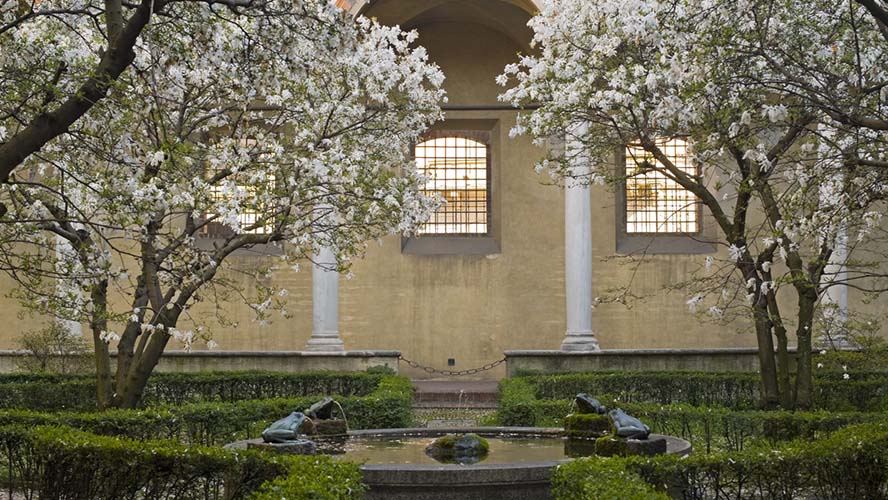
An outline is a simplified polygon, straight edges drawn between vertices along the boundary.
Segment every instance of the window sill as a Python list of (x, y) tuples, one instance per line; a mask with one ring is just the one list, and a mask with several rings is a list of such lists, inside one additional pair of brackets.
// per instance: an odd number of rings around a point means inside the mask
[(709, 241), (705, 241), (706, 236), (702, 234), (694, 235), (672, 234), (634, 234), (620, 233), (616, 239), (616, 253), (627, 255), (649, 254), (703, 254), (716, 252), (716, 245)]
[(402, 239), (402, 254), (424, 256), (467, 255), (488, 255), (500, 253), (500, 244), (493, 236), (425, 236), (423, 237), (410, 237)]

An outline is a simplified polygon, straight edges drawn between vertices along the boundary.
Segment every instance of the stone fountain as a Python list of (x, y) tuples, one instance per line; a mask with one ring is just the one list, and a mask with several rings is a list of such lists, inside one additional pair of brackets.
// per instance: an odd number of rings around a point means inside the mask
[[(577, 457), (595, 454), (688, 454), (692, 450), (689, 442), (675, 437), (652, 434), (647, 426), (620, 410), (609, 411), (594, 398), (581, 393), (576, 400), (577, 411), (565, 418), (565, 428), (496, 427), (380, 429), (350, 431), (332, 447), (320, 429), (338, 433), (347, 430), (343, 413), (342, 423), (331, 423), (334, 403), (328, 397), (301, 413), (307, 423), (297, 424), (298, 415), (291, 415), (273, 424), (263, 434), (264, 438), (228, 444), (228, 448), (258, 447), (286, 453), (298, 452), (298, 448), (287, 443), (309, 438), (323, 445), (315, 448), (315, 452), (334, 454), (339, 459), (362, 463), (363, 480), (369, 487), (364, 500), (448, 500), (456, 498), (468, 500), (549, 500), (552, 474), (556, 466)], [(265, 441), (281, 436), (285, 438), (283, 443)], [(457, 454), (465, 456), (455, 460)]]

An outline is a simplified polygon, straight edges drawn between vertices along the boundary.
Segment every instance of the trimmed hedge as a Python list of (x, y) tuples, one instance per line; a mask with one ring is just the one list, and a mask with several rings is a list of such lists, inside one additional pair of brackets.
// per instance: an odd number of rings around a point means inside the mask
[(683, 458), (673, 456), (604, 458), (595, 456), (558, 466), (553, 479), (553, 495), (556, 500), (589, 500), (635, 498), (702, 500), (729, 498), (738, 500), (781, 499), (865, 499), (874, 500), (888, 498), (888, 424), (870, 424), (850, 427), (825, 439), (813, 441), (800, 440), (787, 443), (775, 449), (763, 448), (732, 453), (696, 454)]
[[(653, 432), (681, 437), (690, 441), (698, 452), (743, 450), (760, 443), (773, 444), (798, 438), (814, 439), (826, 436), (849, 424), (888, 421), (888, 414), (883, 413), (814, 411), (810, 412), (763, 411), (752, 410), (738, 411), (722, 407), (697, 407), (681, 404), (663, 405), (651, 403), (629, 403), (616, 400), (612, 397), (598, 397), (609, 408), (620, 407), (643, 421), (652, 428)], [(500, 409), (497, 414), (498, 425), (515, 426), (558, 426), (562, 424), (564, 417), (574, 409), (572, 399), (547, 400), (534, 398), (533, 384), (527, 378), (505, 379), (500, 384)]]
[[(368, 396), (387, 375), (375, 373), (345, 372), (316, 372), (294, 373), (264, 372), (204, 372), (200, 373), (157, 373), (152, 375), (143, 395), (142, 406), (147, 407), (167, 404), (176, 405), (194, 402), (229, 402), (259, 399), (288, 398), (333, 394), (343, 396)], [(95, 402), (96, 397), (95, 380), (89, 376), (78, 375), (10, 374), (0, 376), (0, 408), (52, 411), (58, 410), (89, 411), (96, 409)]]
[(265, 484), (256, 495), (252, 496), (250, 500), (337, 500), (360, 499), (367, 487), (363, 482), (363, 475), (357, 465), (334, 461), (329, 457), (315, 457), (314, 460), (297, 460), (290, 468), (288, 474)]
[[(125, 438), (98, 436), (65, 427), (43, 427), (0, 426), (0, 463), (4, 464), (0, 485), (10, 498), (63, 498), (67, 500), (175, 499), (200, 500), (270, 498), (267, 493), (279, 484), (289, 500), (345, 500), (360, 499), (363, 487), (353, 479), (360, 477), (359, 465), (333, 461), (328, 457), (297, 457), (248, 451), (233, 453), (217, 448), (177, 445), (168, 441), (137, 441)], [(349, 479), (349, 488), (343, 488), (339, 481)]]
[[(514, 380), (525, 380), (532, 386), (533, 394), (537, 399), (572, 399), (577, 393), (584, 392), (598, 396), (605, 395), (623, 402), (670, 404), (687, 404), (695, 406), (718, 406), (741, 410), (756, 409), (759, 402), (759, 378), (757, 374), (742, 373), (660, 372), (597, 372), (593, 373), (524, 376)], [(855, 372), (848, 381), (835, 372), (824, 372), (815, 378), (814, 408), (838, 411), (888, 411), (888, 375), (881, 373), (864, 374)]]
[[(65, 425), (100, 435), (129, 437), (140, 440), (161, 439), (173, 439), (185, 444), (220, 446), (236, 440), (258, 437), (269, 424), (295, 410), (299, 412), (318, 400), (318, 396), (297, 398), (244, 401), (225, 403), (195, 403), (138, 410), (111, 410), (103, 412), (82, 413), (66, 412), (45, 413), (26, 410), (12, 410), (0, 411), (0, 425), (15, 424), (30, 425)], [(375, 391), (364, 397), (337, 397), (345, 412), (350, 429), (409, 427), (412, 420), (412, 384), (404, 377), (386, 376), (381, 379)]]

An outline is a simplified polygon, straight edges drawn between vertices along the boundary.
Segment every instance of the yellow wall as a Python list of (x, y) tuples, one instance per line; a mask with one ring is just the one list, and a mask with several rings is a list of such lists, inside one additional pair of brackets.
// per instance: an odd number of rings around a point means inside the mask
[[(508, 133), (518, 113), (514, 111), (448, 111), (448, 120), (496, 120), (492, 136), (495, 202), (501, 253), (487, 256), (419, 256), (402, 254), (400, 236), (386, 237), (381, 246), (371, 242), (365, 258), (354, 265), (354, 279), (340, 282), (340, 330), (347, 349), (398, 349), (409, 359), (444, 369), (448, 358), (456, 359), (455, 369), (475, 367), (500, 358), (504, 349), (558, 349), (565, 331), (564, 250), (564, 200), (560, 188), (542, 185), (547, 179), (534, 173), (533, 164), (543, 153), (525, 137), (509, 140)], [(729, 326), (704, 323), (688, 311), (685, 294), (665, 291), (664, 287), (686, 279), (703, 264), (704, 255), (651, 256), (640, 264), (609, 259), (615, 252), (615, 211), (613, 194), (598, 186), (592, 189), (593, 245), (593, 293), (598, 296), (631, 282), (633, 294), (647, 297), (628, 306), (602, 303), (593, 312), (593, 326), (603, 349), (725, 347), (755, 346), (754, 336), (745, 322)], [(493, 78), (524, 49), (515, 39), (516, 27), (508, 35), (492, 26), (466, 22), (458, 16), (442, 15), (440, 20), (428, 19), (418, 25), (420, 40), (448, 77), (445, 83), (451, 105), (495, 105), (500, 89)], [(253, 312), (234, 296), (223, 301), (217, 307), (238, 326), (213, 326), (213, 336), (223, 350), (302, 350), (311, 333), (311, 268), (307, 262), (298, 273), (281, 264), (270, 282), (288, 290), (288, 320), (275, 314), (266, 327), (253, 320)], [(0, 348), (14, 348), (13, 339), (33, 323), (16, 320), (17, 305), (7, 298), (0, 300), (0, 318), (7, 327), (0, 334)], [(203, 292), (205, 302), (189, 313), (212, 327), (216, 311), (212, 292)], [(230, 263), (241, 269), (280, 265), (274, 257), (235, 256)], [(378, 13), (393, 23), (394, 0), (380, 0)], [(248, 289), (252, 279), (237, 273), (228, 273), (228, 277)], [(488, 375), (503, 376), (502, 367)], [(2, 279), (0, 287), (7, 287), (8, 279)], [(852, 292), (852, 304), (860, 297)], [(174, 341), (168, 348), (181, 348)], [(187, 318), (180, 327), (188, 328)]]

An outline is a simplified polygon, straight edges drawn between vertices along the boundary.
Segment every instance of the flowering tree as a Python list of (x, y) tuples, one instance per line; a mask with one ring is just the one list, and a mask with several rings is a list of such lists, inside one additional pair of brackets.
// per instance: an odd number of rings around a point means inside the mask
[[(435, 202), (420, 194), (421, 180), (408, 154), (409, 146), (430, 123), (440, 118), (442, 72), (428, 62), (424, 49), (410, 47), (417, 36), (364, 19), (354, 21), (324, 0), (282, 1), (264, 1), (260, 10), (217, 10), (192, 2), (166, 3), (163, 15), (142, 30), (131, 66), (109, 86), (109, 95), (57, 138), (32, 155), (9, 179), (2, 196), (9, 210), (0, 227), (1, 266), (21, 284), (19, 295), (33, 308), (69, 320), (89, 322), (96, 353), (99, 407), (133, 407), (139, 400), (148, 377), (171, 338), (189, 345), (201, 334), (176, 328), (180, 319), (209, 289), (231, 285), (219, 271), (233, 252), (258, 245), (280, 244), (286, 261), (310, 257), (322, 246), (332, 249), (342, 270), (367, 240), (396, 231), (410, 231), (433, 211)], [(62, 44), (58, 58), (94, 58), (90, 48), (104, 36), (87, 21)], [(51, 19), (30, 35), (39, 40), (64, 36), (64, 22)], [(261, 314), (276, 302), (268, 288), (251, 305)], [(109, 344), (117, 342), (117, 372), (112, 371)]]
[[(727, 259), (708, 258), (688, 287), (694, 288), (688, 305), (721, 320), (741, 314), (754, 322), (761, 363), (763, 407), (808, 407), (812, 396), (811, 357), (815, 310), (828, 287), (848, 284), (879, 292), (878, 272), (848, 258), (877, 228), (880, 215), (877, 205), (888, 193), (884, 168), (886, 139), (876, 118), (883, 119), (886, 86), (884, 26), (858, 3), (826, 0), (805, 3), (764, 0), (599, 0), (584, 2), (551, 0), (530, 23), (539, 53), (507, 67), (499, 82), (511, 86), (500, 98), (517, 106), (539, 103), (540, 107), (520, 120), (513, 133), (533, 135), (539, 142), (556, 135), (575, 147), (552, 151), (539, 165), (557, 179), (576, 178), (575, 163), (592, 157), (592, 171), (581, 180), (605, 183), (619, 189), (628, 177), (655, 171), (692, 193), (714, 218)], [(688, 139), (696, 172), (676, 167), (661, 147), (664, 137)], [(614, 154), (630, 144), (644, 153), (632, 171), (613, 167)], [(798, 353), (798, 373), (794, 386), (790, 381), (787, 331), (794, 327)], [(841, 263), (834, 260), (837, 248), (841, 249)]]

